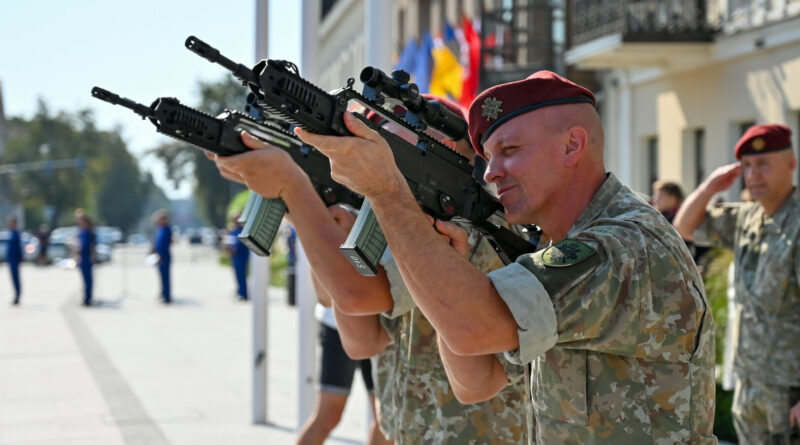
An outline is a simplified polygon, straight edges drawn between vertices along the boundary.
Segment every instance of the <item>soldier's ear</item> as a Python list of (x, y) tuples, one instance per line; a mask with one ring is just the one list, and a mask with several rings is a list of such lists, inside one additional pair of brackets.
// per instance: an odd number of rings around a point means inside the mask
[(566, 130), (564, 140), (564, 166), (571, 167), (577, 164), (587, 150), (589, 142), (589, 136), (587, 130), (581, 126), (573, 126)]

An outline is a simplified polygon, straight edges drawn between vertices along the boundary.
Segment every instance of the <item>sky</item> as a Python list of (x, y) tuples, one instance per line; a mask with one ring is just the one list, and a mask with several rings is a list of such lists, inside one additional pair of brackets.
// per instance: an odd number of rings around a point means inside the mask
[[(100, 86), (121, 96), (148, 105), (159, 96), (175, 97), (191, 107), (198, 103), (198, 81), (216, 81), (230, 75), (227, 70), (196, 55), (183, 47), (186, 37), (194, 35), (220, 50), (228, 58), (249, 66), (255, 63), (255, 0), (141, 0), (131, 1), (71, 0), (0, 0), (0, 85), (6, 117), (33, 117), (39, 97), (44, 99), (51, 112), (72, 112), (87, 108), (93, 111), (99, 128), (109, 130), (119, 126), (131, 152), (138, 158), (142, 168), (152, 173), (157, 184), (174, 200), (191, 196), (193, 185), (187, 181), (177, 189), (166, 179), (164, 167), (152, 156), (145, 156), (144, 152), (171, 138), (155, 133), (155, 127), (128, 110), (92, 98), (90, 93), (92, 86)], [(300, 62), (300, 0), (274, 0), (270, 2), (269, 25), (269, 57)]]

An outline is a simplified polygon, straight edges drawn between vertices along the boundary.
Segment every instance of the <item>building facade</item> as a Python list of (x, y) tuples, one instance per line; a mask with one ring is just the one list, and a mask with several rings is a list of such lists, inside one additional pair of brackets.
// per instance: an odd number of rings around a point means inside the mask
[[(733, 148), (740, 135), (751, 125), (759, 123), (782, 123), (793, 129), (795, 148), (800, 144), (800, 0), (569, 0), (571, 45), (564, 58), (569, 66), (595, 70), (599, 88), (600, 110), (606, 131), (607, 167), (638, 192), (649, 194), (652, 181), (659, 179), (679, 181), (687, 192), (693, 190), (714, 168), (734, 161)], [(726, 199), (737, 200), (741, 187), (741, 182), (727, 193)]]

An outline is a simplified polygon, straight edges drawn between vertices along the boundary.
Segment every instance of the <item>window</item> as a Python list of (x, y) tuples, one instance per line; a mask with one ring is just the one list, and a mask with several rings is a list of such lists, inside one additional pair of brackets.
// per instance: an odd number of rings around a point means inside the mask
[(703, 128), (695, 130), (694, 135), (694, 172), (695, 186), (701, 184), (704, 179), (706, 174), (704, 161), (705, 157), (705, 132)]
[(658, 151), (658, 138), (654, 136), (655, 137), (649, 137), (646, 141), (647, 158), (648, 166), (647, 172), (648, 176), (648, 181), (647, 186), (648, 190), (653, 183), (659, 179)]

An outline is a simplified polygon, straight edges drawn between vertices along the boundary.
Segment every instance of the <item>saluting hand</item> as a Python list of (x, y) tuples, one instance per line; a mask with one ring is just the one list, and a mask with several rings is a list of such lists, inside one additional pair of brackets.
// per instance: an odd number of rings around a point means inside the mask
[(331, 175), (334, 180), (359, 193), (371, 198), (381, 195), (394, 195), (399, 188), (406, 185), (405, 179), (396, 167), (393, 154), (387, 142), (375, 131), (348, 112), (344, 116), (345, 125), (354, 136), (327, 136), (315, 134), (299, 128), (295, 128), (295, 134), (306, 143), (315, 147), (330, 159)]
[(714, 170), (704, 182), (703, 185), (709, 192), (716, 193), (729, 189), (740, 175), (741, 171), (741, 166), (739, 162), (734, 163), (719, 167)]
[(243, 143), (253, 150), (245, 153), (229, 156), (222, 156), (206, 153), (207, 157), (215, 162), (221, 175), (227, 179), (245, 184), (252, 191), (266, 198), (275, 198), (282, 197), (300, 180), (305, 176), (303, 171), (294, 163), (289, 154), (262, 141), (244, 131), (241, 134)]

